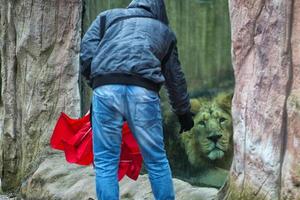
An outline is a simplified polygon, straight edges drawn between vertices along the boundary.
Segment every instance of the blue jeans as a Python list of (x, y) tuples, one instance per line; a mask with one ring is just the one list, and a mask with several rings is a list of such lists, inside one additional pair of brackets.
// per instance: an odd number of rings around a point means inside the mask
[(117, 173), (120, 155), (121, 139), (121, 133), (124, 120), (126, 120), (138, 143), (142, 154), (145, 166), (148, 172), (153, 193), (156, 200), (171, 200), (175, 199), (171, 172), (164, 147), (163, 137), (162, 120), (160, 106), (160, 100), (157, 93), (137, 86), (119, 85), (107, 85), (96, 88), (93, 92), (93, 109), (92, 113), (93, 143), (94, 159), (96, 178), (96, 186), (97, 198), (103, 200), (115, 200), (119, 199), (119, 189)]

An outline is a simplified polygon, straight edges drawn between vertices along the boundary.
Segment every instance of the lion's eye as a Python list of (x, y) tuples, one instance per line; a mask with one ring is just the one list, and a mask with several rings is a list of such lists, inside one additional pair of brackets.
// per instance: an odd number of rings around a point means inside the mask
[(205, 121), (201, 120), (200, 122), (199, 120), (199, 124), (202, 126), (206, 126), (206, 125)]
[(220, 124), (221, 123), (223, 123), (227, 120), (226, 119), (222, 117), (222, 118), (219, 119)]

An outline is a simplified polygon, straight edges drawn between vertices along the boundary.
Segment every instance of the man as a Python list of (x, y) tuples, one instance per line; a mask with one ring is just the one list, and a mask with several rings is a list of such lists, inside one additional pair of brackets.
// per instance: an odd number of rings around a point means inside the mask
[(80, 58), (81, 62), (81, 73), (88, 79), (93, 90), (92, 109), (93, 144), (97, 198), (103, 200), (115, 200), (119, 198), (119, 189), (117, 175), (121, 142), (121, 129), (124, 121), (127, 121), (139, 145), (149, 177), (153, 193), (156, 200), (174, 200), (174, 193), (171, 172), (164, 147), (160, 101), (158, 92), (162, 84), (165, 84), (173, 110), (177, 115), (183, 132), (189, 130), (194, 126), (190, 110), (190, 106), (186, 83), (178, 58), (175, 35), (168, 26), (168, 22), (164, 0), (133, 0), (126, 9), (114, 9), (100, 13), (86, 33), (82, 41)]

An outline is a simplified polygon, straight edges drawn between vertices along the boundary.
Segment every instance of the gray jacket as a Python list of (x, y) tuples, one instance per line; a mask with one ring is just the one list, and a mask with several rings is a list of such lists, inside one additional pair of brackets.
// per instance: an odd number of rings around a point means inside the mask
[(187, 91), (186, 81), (179, 62), (176, 44), (176, 36), (168, 26), (168, 20), (166, 12), (165, 5), (163, 0), (133, 0), (126, 9), (116, 9), (108, 10), (99, 14), (87, 31), (82, 39), (80, 56), (81, 72), (91, 83), (92, 88), (107, 84), (127, 84), (138, 85), (152, 90), (159, 91), (161, 85), (165, 84), (173, 110), (176, 114), (181, 115), (189, 112), (190, 108), (189, 97)]

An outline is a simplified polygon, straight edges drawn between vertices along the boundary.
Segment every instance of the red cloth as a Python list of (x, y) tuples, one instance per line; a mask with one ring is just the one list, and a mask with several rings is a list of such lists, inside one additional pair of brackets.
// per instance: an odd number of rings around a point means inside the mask
[[(81, 165), (89, 165), (93, 163), (92, 133), (90, 121), (90, 114), (83, 117), (79, 119), (73, 119), (64, 113), (61, 113), (53, 132), (50, 142), (51, 148), (64, 151), (67, 162), (74, 163)], [(131, 132), (127, 124), (128, 123), (124, 123), (122, 134), (122, 142), (120, 159), (118, 175), (119, 181), (126, 175), (131, 178), (135, 180), (138, 178), (142, 165), (142, 157), (138, 145)]]

